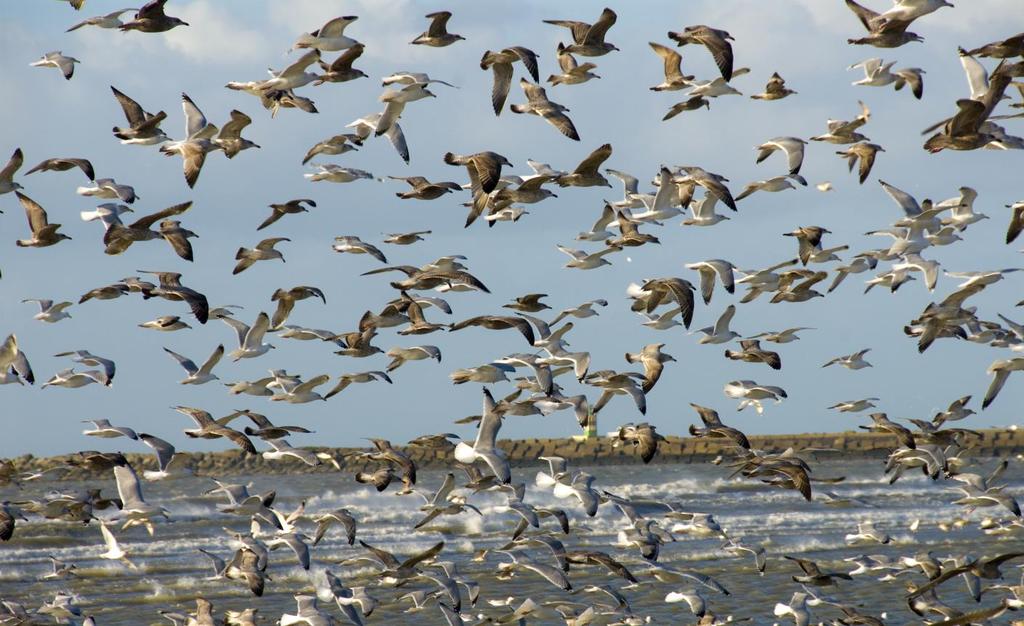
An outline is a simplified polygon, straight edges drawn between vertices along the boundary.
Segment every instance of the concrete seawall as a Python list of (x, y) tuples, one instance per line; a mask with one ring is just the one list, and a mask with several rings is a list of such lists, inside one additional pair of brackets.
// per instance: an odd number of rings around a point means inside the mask
[[(613, 447), (613, 440), (606, 438), (584, 440), (560, 439), (499, 440), (514, 466), (536, 465), (539, 456), (562, 456), (577, 465), (610, 465), (642, 462), (631, 446)], [(850, 432), (749, 436), (752, 447), (770, 451), (816, 448), (835, 450), (820, 452), (821, 458), (884, 458), (897, 444), (894, 436), (851, 430)], [(331, 464), (311, 468), (296, 460), (268, 461), (259, 456), (245, 455), (239, 450), (190, 453), (190, 465), (196, 474), (218, 476), (245, 474), (280, 474), (336, 471)], [(699, 439), (687, 437), (669, 437), (660, 444), (658, 453), (651, 463), (689, 463), (709, 461), (727, 450), (719, 440)], [(980, 436), (968, 453), (973, 456), (992, 457), (1024, 454), (1024, 431), (1000, 430), (979, 430)], [(440, 468), (452, 460), (450, 451), (413, 447), (402, 448), (420, 468)], [(344, 448), (308, 448), (333, 455), (345, 471), (358, 471), (378, 464), (349, 456), (366, 449)], [(12, 459), (19, 471), (39, 471), (61, 465), (67, 456), (41, 458), (27, 455)], [(131, 453), (126, 456), (136, 469), (156, 469), (154, 456), (150, 454)], [(74, 469), (63, 476), (68, 479), (105, 476)]]

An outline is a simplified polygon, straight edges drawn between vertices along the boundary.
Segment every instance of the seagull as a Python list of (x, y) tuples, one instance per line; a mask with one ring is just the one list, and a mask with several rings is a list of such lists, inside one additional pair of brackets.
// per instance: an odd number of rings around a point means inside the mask
[(441, 351), (435, 346), (427, 345), (404, 348), (397, 347), (389, 349), (385, 354), (392, 359), (386, 368), (386, 372), (390, 372), (402, 366), (405, 362), (417, 360), (434, 359), (441, 363)]
[(326, 400), (323, 396), (312, 390), (316, 387), (325, 384), (330, 378), (327, 374), (322, 374), (304, 382), (297, 379), (286, 379), (282, 377), (275, 377), (275, 385), (280, 388), (280, 392), (270, 397), (272, 401), (284, 401), (294, 404), (299, 404), (319, 400)]
[(833, 358), (822, 366), (823, 368), (834, 364), (838, 364), (851, 370), (857, 370), (873, 366), (863, 359), (864, 355), (871, 350), (868, 348), (849, 355)]
[(803, 162), (804, 154), (804, 148), (807, 142), (801, 139), (794, 137), (776, 137), (760, 145), (755, 148), (759, 151), (756, 160), (757, 163), (762, 162), (775, 151), (780, 150), (786, 154), (787, 158), (788, 174), (795, 175), (799, 174)]
[(63, 55), (61, 51), (47, 52), (41, 59), (30, 64), (30, 66), (37, 67), (52, 67), (60, 69), (66, 80), (70, 80), (74, 73), (74, 64), (81, 62), (73, 57)]
[(739, 380), (726, 383), (724, 390), (726, 396), (740, 400), (737, 411), (753, 405), (759, 415), (764, 411), (760, 400), (767, 399), (772, 399), (778, 404), (788, 397), (784, 389), (776, 386), (761, 385), (751, 380)]
[(519, 82), (529, 101), (524, 105), (512, 104), (510, 108), (514, 113), (529, 114), (540, 116), (566, 136), (579, 142), (579, 136), (572, 122), (564, 112), (569, 110), (560, 104), (550, 101), (547, 97), (545, 89), (539, 85), (528, 81), (524, 78)]
[(589, 318), (600, 314), (593, 308), (596, 306), (606, 307), (608, 304), (607, 300), (601, 299), (598, 299), (585, 302), (575, 307), (562, 310), (549, 324), (553, 326), (566, 317), (571, 316), (580, 319)]
[(724, 81), (730, 81), (733, 76), (733, 50), (729, 41), (733, 39), (728, 32), (703, 25), (686, 26), (682, 32), (669, 32), (667, 37), (677, 42), (677, 46), (684, 46), (688, 44), (694, 44), (703, 45), (712, 55)]
[(162, 331), (175, 331), (192, 327), (185, 322), (178, 316), (170, 316), (162, 316), (155, 319), (138, 325), (139, 327)]
[(860, 412), (877, 406), (873, 403), (880, 401), (876, 396), (852, 401), (844, 401), (828, 407), (830, 409), (835, 409), (841, 412)]
[(384, 255), (377, 247), (362, 241), (358, 236), (336, 236), (332, 249), (336, 252), (342, 253), (363, 254), (368, 254), (383, 263), (387, 263), (387, 259)]
[(445, 47), (461, 40), (466, 40), (463, 36), (447, 32), (447, 24), (453, 14), (449, 11), (438, 11), (426, 15), (425, 17), (432, 21), (426, 31), (418, 36), (410, 43), (414, 45), (424, 45), (432, 47)]
[(982, 404), (983, 409), (987, 408), (994, 400), (1006, 382), (1010, 374), (1015, 371), (1024, 371), (1024, 357), (1016, 357), (1011, 359), (999, 360), (992, 363), (988, 369), (988, 373), (994, 375), (993, 379), (987, 391)]
[(94, 26), (106, 29), (119, 29), (123, 24), (120, 16), (129, 11), (136, 11), (132, 8), (125, 9), (120, 9), (104, 15), (88, 18), (68, 28), (65, 32), (71, 32), (86, 26)]
[(858, 160), (860, 161), (859, 172), (859, 183), (863, 184), (869, 175), (873, 166), (877, 152), (885, 152), (884, 148), (876, 144), (864, 141), (854, 144), (844, 151), (837, 151), (836, 154), (846, 158), (848, 162), (848, 168), (851, 173)]
[(304, 177), (312, 182), (324, 181), (338, 183), (347, 183), (362, 179), (373, 179), (373, 175), (369, 172), (360, 169), (343, 167), (333, 164), (322, 164), (317, 166), (319, 171), (312, 173), (305, 173)]
[(23, 188), (20, 184), (13, 182), (13, 177), (17, 171), (22, 166), (24, 159), (21, 148), (17, 148), (3, 168), (0, 172), (0, 195), (12, 192)]
[(116, 372), (116, 367), (114, 361), (94, 355), (87, 350), (77, 350), (75, 351), (62, 352), (54, 355), (56, 357), (71, 357), (71, 361), (89, 366), (100, 367), (104, 370), (101, 373), (103, 380), (103, 384), (107, 386), (111, 385)]
[(15, 193), (23, 207), (32, 233), (31, 238), (16, 240), (16, 246), (21, 247), (34, 247), (39, 248), (53, 246), (61, 241), (71, 239), (70, 236), (57, 232), (62, 224), (52, 224), (48, 222), (47, 214), (43, 207), (27, 196), (17, 191)]
[(33, 302), (38, 304), (40, 311), (32, 317), (33, 319), (49, 323), (56, 323), (63, 319), (70, 319), (71, 315), (64, 311), (73, 304), (68, 301), (63, 301), (55, 304), (52, 300), (46, 299), (23, 299), (23, 303)]
[(785, 87), (785, 80), (775, 71), (769, 79), (766, 85), (764, 92), (749, 96), (753, 99), (762, 100), (778, 100), (797, 93), (796, 91), (789, 89)]
[(919, 271), (925, 276), (925, 286), (929, 291), (933, 291), (936, 285), (938, 274), (939, 263), (924, 259), (919, 254), (905, 254), (902, 258), (901, 262), (892, 264), (892, 271)]
[[(375, 126), (374, 135), (379, 136), (386, 133), (399, 118), (404, 111), (406, 104), (430, 97), (437, 96), (426, 87), (428, 82), (444, 82), (442, 81), (431, 81), (424, 75), (427, 82), (415, 82), (407, 85), (399, 90), (388, 89), (379, 97), (380, 101), (386, 103), (385, 108)], [(393, 81), (402, 84), (400, 78)]]
[(564, 20), (542, 20), (548, 24), (568, 28), (574, 40), (572, 44), (564, 47), (567, 52), (584, 56), (601, 56), (611, 51), (618, 51), (618, 47), (604, 41), (607, 31), (616, 23), (617, 15), (612, 9), (605, 8), (594, 25), (583, 22)]
[(39, 163), (24, 174), (28, 175), (40, 171), (66, 171), (78, 167), (87, 177), (91, 182), (95, 178), (93, 166), (87, 159), (65, 157), (48, 159)]
[(95, 420), (83, 420), (83, 423), (91, 423), (95, 427), (91, 430), (86, 430), (82, 432), (83, 435), (92, 436), (103, 438), (109, 438), (126, 437), (133, 440), (139, 439), (136, 432), (130, 428), (113, 426), (107, 419), (97, 419)]
[(141, 272), (157, 275), (160, 283), (159, 287), (154, 287), (148, 283), (143, 283), (143, 296), (160, 297), (173, 301), (183, 301), (188, 304), (192, 312), (203, 325), (209, 320), (210, 310), (206, 296), (180, 283), (181, 274), (176, 272), (157, 272), (137, 270)]
[(870, 110), (863, 102), (859, 102), (861, 109), (861, 114), (851, 121), (847, 121), (828, 119), (827, 125), (828, 132), (822, 135), (811, 137), (811, 141), (824, 141), (836, 144), (846, 144), (855, 143), (859, 141), (866, 141), (867, 137), (855, 131), (867, 123), (870, 118)]
[(618, 246), (611, 246), (594, 253), (590, 253), (557, 245), (558, 250), (570, 256), (571, 260), (563, 267), (585, 270), (594, 269), (606, 265), (612, 264), (603, 257), (614, 252), (621, 251), (622, 248)]
[(845, 542), (849, 545), (860, 545), (868, 543), (888, 544), (893, 540), (888, 534), (876, 529), (873, 522), (869, 520), (857, 523), (857, 533), (845, 534)]
[(715, 212), (715, 207), (718, 201), (718, 196), (711, 194), (707, 194), (704, 198), (690, 203), (691, 217), (683, 221), (681, 225), (690, 226), (713, 226), (722, 221), (729, 220), (729, 217), (720, 215)]
[[(385, 133), (394, 148), (401, 158), (407, 163), (409, 163), (410, 155), (404, 134), (399, 124), (395, 121)], [(356, 120), (345, 127), (352, 128), (363, 141), (376, 131), (377, 125), (381, 117), (382, 113), (375, 113), (368, 116)]]
[(729, 327), (730, 323), (735, 314), (736, 310), (735, 305), (729, 305), (721, 315), (713, 327), (706, 327), (695, 331), (705, 335), (699, 339), (698, 344), (718, 344), (727, 343), (742, 335), (733, 331)]
[(255, 248), (247, 248), (241, 247), (237, 250), (235, 258), (238, 262), (232, 272), (234, 276), (249, 268), (258, 261), (279, 259), (285, 262), (285, 260), (282, 253), (273, 247), (280, 242), (290, 242), (291, 239), (283, 237), (265, 239), (256, 244)]
[(112, 93), (118, 101), (129, 124), (127, 128), (114, 127), (113, 133), (123, 144), (132, 145), (154, 145), (170, 140), (159, 125), (166, 117), (166, 113), (161, 111), (154, 115), (147, 112), (133, 99), (111, 86)]
[(304, 54), (298, 59), (283, 70), (279, 71), (269, 70), (272, 77), (259, 83), (257, 88), (260, 93), (265, 95), (270, 92), (277, 91), (286, 92), (306, 85), (318, 78), (316, 74), (304, 71), (311, 65), (320, 60), (320, 51), (315, 49)]
[[(692, 85), (693, 89), (686, 94), (690, 98), (687, 102), (688, 107), (698, 108), (702, 104), (710, 108), (706, 101), (702, 102), (694, 99), (698, 97), (711, 98), (727, 95), (744, 95), (734, 88), (723, 78), (719, 77), (711, 81), (699, 82)], [(671, 116), (667, 115), (663, 119), (667, 119)], [(670, 113), (676, 110), (675, 106)]]
[(164, 6), (168, 0), (151, 0), (138, 10), (132, 20), (125, 23), (118, 28), (123, 32), (134, 30), (146, 33), (166, 32), (178, 26), (189, 26), (188, 23), (176, 17), (167, 16), (164, 12)]
[(139, 433), (139, 439), (146, 445), (153, 449), (157, 457), (158, 470), (143, 470), (143, 479), (154, 481), (182, 475), (190, 475), (191, 471), (181, 466), (187, 455), (177, 454), (174, 446), (162, 439), (146, 433)]
[(453, 453), (456, 460), (461, 463), (472, 464), (478, 460), (484, 461), (490, 468), (501, 484), (510, 484), (511, 476), (509, 463), (503, 450), (496, 446), (495, 442), (502, 423), (502, 415), (496, 411), (496, 405), (490, 392), (484, 387), (483, 392), (484, 397), (481, 422), (478, 428), (477, 437), (473, 445), (460, 441), (456, 446)]
[(118, 184), (113, 178), (103, 178), (94, 180), (91, 187), (82, 186), (77, 188), (75, 192), (80, 195), (105, 199), (117, 199), (128, 204), (132, 204), (138, 198), (132, 186)]
[(239, 347), (230, 353), (235, 361), (245, 358), (254, 358), (264, 354), (275, 347), (262, 341), (270, 325), (270, 320), (265, 312), (260, 312), (251, 327), (230, 317), (225, 317), (221, 319), (236, 331)]
[(179, 383), (181, 384), (193, 384), (197, 385), (206, 383), (219, 378), (216, 375), (212, 374), (212, 370), (220, 360), (224, 353), (224, 347), (222, 343), (215, 349), (201, 367), (197, 367), (193, 361), (185, 357), (166, 348), (163, 349), (176, 360), (187, 372), (188, 376)]
[(800, 175), (784, 175), (774, 177), (766, 180), (756, 181), (748, 184), (735, 198), (736, 201), (740, 201), (758, 191), (771, 192), (777, 192), (797, 188), (790, 182), (790, 178), (801, 179)]
[(206, 411), (195, 408), (183, 406), (172, 407), (180, 413), (189, 416), (199, 428), (185, 430), (184, 433), (191, 438), (216, 439), (221, 437), (226, 438), (249, 454), (255, 455), (257, 452), (252, 442), (247, 436), (240, 432), (220, 424)]
[(663, 72), (665, 77), (662, 83), (649, 88), (653, 91), (675, 91), (690, 87), (693, 85), (692, 81), (694, 77), (691, 75), (683, 75), (681, 69), (681, 55), (674, 50), (664, 45), (653, 42), (649, 42), (649, 46), (663, 61)]
[(256, 230), (261, 230), (269, 226), (279, 220), (286, 215), (308, 212), (308, 208), (302, 205), (306, 204), (310, 207), (317, 207), (316, 202), (310, 199), (293, 199), (285, 203), (271, 204), (269, 206), (272, 210), (271, 215), (258, 226)]
[(323, 72), (312, 84), (321, 85), (326, 82), (339, 83), (369, 76), (361, 70), (353, 68), (352, 64), (364, 53), (364, 44), (358, 43), (349, 48), (328, 65), (319, 59), (318, 64)]
[(217, 137), (212, 140), (214, 145), (221, 149), (227, 158), (231, 159), (241, 151), (251, 148), (261, 148), (258, 144), (241, 137), (242, 130), (253, 122), (249, 116), (237, 110), (232, 110), (230, 114), (231, 118), (221, 129)]
[(462, 187), (456, 183), (452, 182), (442, 182), (434, 183), (421, 176), (403, 177), (388, 176), (389, 179), (405, 181), (412, 189), (405, 192), (398, 192), (394, 195), (402, 199), (434, 200), (446, 194), (457, 191), (461, 191)]
[(539, 73), (537, 65), (537, 55), (532, 51), (522, 46), (513, 46), (497, 52), (487, 50), (481, 59), (480, 66), (483, 70), (491, 69), (493, 73), (493, 84), (491, 98), (493, 108), (496, 116), (500, 116), (509, 92), (513, 71), (512, 64), (517, 61), (521, 61), (535, 82), (539, 82)]
[(107, 381), (103, 372), (96, 370), (90, 370), (83, 372), (76, 372), (72, 369), (65, 369), (58, 372), (40, 387), (44, 389), (49, 386), (57, 386), (69, 388), (76, 388), (95, 383), (106, 385)]
[(100, 558), (115, 561), (120, 561), (133, 569), (138, 569), (136, 565), (127, 558), (128, 554), (120, 545), (108, 526), (106, 522), (101, 520), (99, 524), (106, 551), (98, 555)]
[[(97, 212), (81, 212), (83, 219), (90, 218), (97, 213), (105, 228), (103, 240), (105, 254), (114, 255), (124, 253), (134, 242), (153, 240), (162, 238), (169, 243), (178, 256), (188, 261), (193, 261), (193, 250), (188, 238), (198, 236), (191, 231), (181, 228), (180, 222), (166, 218), (179, 215), (187, 211), (192, 205), (191, 201), (169, 207), (160, 211), (142, 217), (125, 226), (119, 217), (125, 212), (134, 210), (122, 205), (108, 203), (99, 206)], [(160, 221), (159, 231), (152, 230), (152, 226)], [(110, 210), (109, 215), (99, 209)]]
[(151, 537), (153, 533), (152, 517), (161, 516), (168, 520), (168, 513), (164, 508), (146, 503), (144, 500), (138, 476), (130, 464), (125, 463), (121, 465), (115, 465), (113, 469), (117, 486), (118, 495), (122, 503), (120, 518), (125, 520), (122, 530), (138, 525), (145, 526)]
[(206, 118), (200, 110), (186, 93), (182, 93), (182, 104), (186, 125), (186, 138), (179, 141), (169, 141), (160, 147), (160, 151), (167, 156), (180, 155), (183, 160), (183, 168), (185, 180), (189, 187), (193, 188), (198, 179), (206, 158), (206, 154), (219, 148), (213, 140), (218, 132), (218, 128), (214, 125), (208, 123)]
[(584, 83), (594, 78), (601, 78), (590, 70), (598, 68), (595, 63), (587, 63), (579, 64), (569, 51), (568, 53), (563, 43), (559, 43), (557, 50), (557, 58), (562, 73), (550, 75), (546, 81), (554, 86), (561, 84), (571, 85)]
[[(356, 134), (346, 133), (333, 136), (329, 138), (319, 142), (309, 149), (302, 161), (303, 165), (307, 164), (313, 157), (320, 154), (333, 155), (337, 155), (344, 154), (348, 152), (358, 150), (357, 146), (362, 144), (362, 140)], [(315, 206), (314, 202), (311, 206)]]
[(299, 36), (292, 49), (300, 49), (313, 48), (320, 51), (338, 51), (347, 49), (359, 43), (355, 40), (344, 35), (346, 28), (359, 18), (353, 15), (333, 18), (311, 33), (304, 33)]
[(500, 179), (502, 166), (513, 166), (504, 156), (490, 151), (468, 155), (459, 155), (449, 152), (444, 155), (443, 161), (450, 165), (466, 167), (470, 179), (473, 196), (472, 207), (465, 224), (467, 228), (485, 209), (489, 199), (489, 194), (497, 188)]
[(343, 526), (345, 530), (345, 534), (348, 545), (353, 545), (355, 540), (357, 528), (357, 522), (348, 509), (341, 508), (315, 516), (311, 519), (317, 524), (317, 527), (312, 545), (316, 546), (323, 538), (330, 527), (335, 524), (339, 524)]

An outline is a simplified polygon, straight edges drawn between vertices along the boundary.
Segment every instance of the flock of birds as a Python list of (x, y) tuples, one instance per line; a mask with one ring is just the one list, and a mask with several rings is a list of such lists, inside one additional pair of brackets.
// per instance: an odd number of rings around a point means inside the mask
[[(726, 588), (710, 576), (657, 563), (662, 546), (673, 539), (667, 522), (683, 523), (689, 532), (723, 538), (725, 553), (753, 556), (752, 568), (763, 573), (768, 562), (764, 548), (724, 532), (712, 515), (683, 511), (677, 503), (624, 498), (594, 486), (599, 478), (552, 456), (532, 487), (566, 500), (564, 510), (531, 505), (498, 440), (503, 418), (569, 411), (585, 426), (616, 396), (629, 396), (640, 414), (672, 357), (657, 342), (625, 356), (642, 371), (591, 368), (590, 352), (570, 349), (566, 338), (577, 322), (596, 315), (609, 301), (591, 299), (543, 321), (544, 293), (523, 294), (496, 313), (445, 324), (436, 320), (454, 310), (440, 294), (490, 290), (457, 254), (422, 265), (389, 265), (383, 249), (350, 234), (334, 239), (335, 252), (370, 255), (383, 265), (365, 274), (396, 274), (394, 299), (363, 315), (349, 333), (288, 324), (299, 301), (328, 301), (321, 288), (303, 285), (273, 291), (276, 310), (243, 322), (236, 306), (214, 306), (175, 271), (153, 271), (90, 290), (76, 303), (34, 298), (40, 322), (56, 324), (85, 302), (139, 296), (185, 303), (190, 313), (166, 314), (138, 326), (171, 333), (219, 319), (237, 333), (233, 360), (262, 357), (272, 349), (268, 336), (328, 343), (342, 357), (363, 358), (383, 353), (391, 359), (385, 369), (305, 379), (277, 368), (263, 379), (228, 383), (229, 392), (297, 404), (330, 399), (354, 383), (391, 383), (395, 371), (413, 361), (442, 360), (440, 347), (423, 344), (383, 350), (373, 343), (382, 329), (395, 328), (402, 337), (468, 329), (514, 330), (526, 341), (525, 349), (450, 374), (454, 384), (514, 382), (516, 391), (496, 400), (485, 386), (475, 440), (463, 442), (450, 433), (421, 436), (408, 444), (440, 450), (452, 468), (435, 492), (421, 492), (411, 457), (382, 438), (357, 456), (370, 466), (354, 478), (383, 492), (395, 481), (401, 495), (423, 495), (421, 529), (440, 517), (479, 513), (472, 496), (488, 490), (503, 493), (516, 524), (507, 545), (476, 556), (497, 563), (497, 577), (539, 576), (561, 591), (573, 590), (571, 571), (604, 567), (616, 583), (585, 587), (600, 600), (564, 595), (545, 603), (481, 599), (481, 587), (444, 556), (444, 541), (419, 554), (395, 555), (359, 540), (383, 587), (410, 586), (416, 590), (392, 599), (327, 572), (296, 597), (296, 612), (280, 616), (279, 624), (362, 624), (380, 602), (410, 602), (452, 624), (544, 622), (558, 612), (568, 625), (646, 623), (627, 600), (631, 591), (658, 580), (668, 603), (684, 602), (701, 625), (723, 624)], [(752, 183), (734, 196), (725, 177), (697, 166), (660, 167), (647, 194), (636, 176), (602, 166), (614, 155), (611, 144), (599, 146), (570, 172), (532, 161), (525, 176), (507, 172), (516, 165), (493, 150), (443, 156), (469, 183), (391, 176), (409, 185), (399, 199), (432, 201), (469, 192), (467, 228), (481, 218), (490, 225), (520, 220), (528, 206), (557, 196), (552, 189), (613, 186), (607, 175), (622, 181), (624, 197), (604, 205), (596, 222), (575, 238), (594, 249), (558, 248), (568, 256), (567, 269), (592, 270), (607, 265), (623, 250), (660, 242), (650, 230), (678, 216), (686, 226), (715, 227), (751, 195), (808, 185), (800, 173), (808, 140), (784, 135), (758, 145), (757, 162), (785, 156), (783, 174)], [(690, 328), (698, 299), (709, 306), (717, 290), (746, 289), (740, 305), (766, 295), (774, 303), (798, 303), (825, 297), (852, 275), (881, 270), (865, 284), (894, 291), (919, 277), (930, 293), (943, 273), (928, 249), (963, 242), (970, 225), (988, 217), (974, 210), (976, 191), (966, 186), (947, 201), (920, 200), (881, 179), (878, 183), (900, 208), (893, 225), (870, 232), (888, 244), (841, 259), (848, 245), (828, 245), (829, 229), (811, 224), (784, 234), (796, 240), (795, 254), (763, 269), (741, 269), (723, 258), (689, 263), (690, 277), (664, 276), (629, 285), (627, 295), (650, 329)], [(981, 584), (1002, 578), (1001, 567), (1024, 551), (986, 557), (858, 557), (856, 571), (836, 571), (789, 555), (800, 591), (774, 607), (774, 616), (809, 625), (812, 611), (828, 611), (833, 624), (884, 624), (868, 607), (822, 595), (819, 589), (867, 573), (914, 578), (906, 597), (910, 609), (934, 624), (979, 624), (1024, 606), (1024, 585)], [(158, 469), (138, 472), (121, 453), (81, 451), (50, 471), (25, 474), (10, 460), (0, 465), (0, 481), (18, 486), (77, 467), (114, 473), (118, 497), (105, 497), (99, 489), (54, 492), (0, 505), (0, 540), (18, 540), (16, 526), (26, 515), (98, 525), (105, 551), (98, 556), (138, 568), (117, 537), (137, 525), (154, 534), (169, 512), (143, 497), (143, 482), (189, 475), (187, 457), (162, 438), (99, 418), (83, 435), (137, 441), (155, 451)], [(135, 190), (111, 178), (97, 178), (87, 158), (51, 157), (22, 173), (24, 154), (18, 148), (0, 173), (0, 194), (14, 193), (28, 217), (29, 231), (18, 247), (48, 248), (70, 238), (26, 192), (34, 173), (79, 170), (89, 180), (76, 193), (106, 201), (81, 217), (101, 224), (106, 255), (126, 254), (135, 243), (165, 240), (179, 258), (192, 262), (194, 232), (183, 226), (191, 201), (132, 219)], [(995, 530), (1020, 531), (1020, 507), (998, 479), (1008, 462), (984, 477), (963, 454), (979, 440), (977, 431), (947, 425), (974, 414), (966, 395), (930, 420), (893, 421), (877, 411), (863, 428), (897, 437), (884, 472), (892, 483), (909, 470), (956, 482), (964, 508), (995, 507), (1008, 517)], [(349, 510), (286, 513), (274, 508), (274, 495), (220, 482), (209, 492), (225, 498), (221, 511), (252, 521), (251, 530), (234, 534), (236, 549), (228, 558), (205, 550), (216, 578), (239, 582), (257, 599), (271, 585), (269, 549), (286, 545), (308, 571), (321, 538), (340, 529), (354, 546), (359, 522)], [(1024, 113), (994, 114), (1012, 86), (1024, 91), (1024, 34), (959, 53), (972, 92), (950, 107), (951, 116), (926, 130), (925, 150), (1024, 149), (1024, 139), (1009, 134), (998, 122)], [(345, 15), (299, 36), (293, 47), (302, 55), (267, 79), (229, 83), (227, 87), (255, 97), (274, 115), (283, 109), (317, 112), (309, 88), (365, 78), (355, 66), (365, 45), (346, 34), (358, 17)], [(186, 134), (173, 140), (161, 127), (168, 114), (110, 87), (126, 121), (112, 132), (130, 150), (153, 148), (182, 159), (187, 186), (197, 185), (206, 157), (218, 152), (231, 159), (259, 146), (241, 135), (252, 118), (234, 109), (222, 127), (212, 124), (188, 95), (181, 95)], [(664, 81), (651, 90), (688, 92), (664, 119), (710, 107), (713, 99), (739, 93), (729, 82), (749, 70), (735, 67), (730, 35), (723, 29), (696, 24), (667, 34), (673, 44), (649, 43), (664, 65)], [(938, 339), (959, 339), (1014, 352), (1024, 351), (1024, 325), (999, 314), (1000, 323), (984, 318), (967, 300), (1020, 268), (943, 272), (962, 281), (952, 294), (925, 307), (904, 329), (923, 353)], [(757, 450), (742, 431), (723, 423), (713, 408), (693, 405), (701, 423), (690, 427), (691, 436), (721, 439), (732, 474), (813, 498), (812, 485), (842, 480), (813, 477), (807, 450)], [(351, 131), (318, 141), (302, 159), (342, 155), (384, 134), (407, 164), (412, 158), (401, 120), (405, 108), (450, 84), (422, 73), (401, 71), (384, 78), (383, 110), (348, 124)], [(218, 418), (197, 407), (173, 407), (193, 422), (187, 437), (227, 440), (248, 454), (318, 466), (338, 459), (291, 444), (289, 438), (311, 432), (299, 425), (280, 426), (250, 410)], [(508, 106), (513, 113), (539, 116), (570, 140), (581, 140), (567, 108), (548, 98), (534, 51), (515, 45), (483, 53), (479, 68), (492, 73), (494, 115), (503, 114), (517, 69), (525, 101)], [(569, 35), (557, 48), (558, 69), (546, 81), (562, 90), (597, 78), (595, 62), (578, 63), (620, 50), (608, 40), (618, 16), (606, 7), (595, 21), (544, 20)], [(845, 0), (867, 34), (848, 43), (890, 49), (923, 39), (907, 29), (919, 19), (950, 4), (942, 0), (900, 0), (882, 13)], [(799, 339), (800, 327), (746, 337), (729, 328), (738, 306), (730, 303), (713, 326), (698, 329), (699, 343), (726, 345), (725, 358), (781, 370), (782, 356), (761, 342), (783, 345)], [(884, 148), (861, 134), (872, 115), (864, 104), (856, 118), (827, 121), (827, 131), (809, 140), (836, 144), (863, 185)], [(625, 556), (571, 547), (577, 518), (595, 515), (600, 507), (614, 507), (625, 516)], [(158, 33), (190, 25), (165, 13), (166, 0), (154, 0), (143, 7), (92, 17), (70, 27)], [(117, 365), (85, 349), (58, 354), (83, 367), (56, 372), (42, 387), (111, 386)], [(4, 602), (0, 624), (22, 624), (52, 616), (59, 623), (98, 624), (64, 592), (38, 608)], [(922, 98), (925, 71), (872, 57), (852, 67), (866, 73), (855, 85), (903, 88)], [(0, 347), (0, 383), (35, 383), (25, 346), (11, 334)], [(216, 619), (210, 602), (198, 596), (193, 614), (161, 613), (177, 625), (255, 624), (258, 606)], [(725, 384), (724, 395), (761, 413), (765, 400), (784, 401), (785, 389), (742, 378)], [(187, 386), (212, 383), (227, 348), (219, 345), (201, 362), (164, 348), (182, 368)], [(663, 438), (652, 423), (621, 425), (615, 438), (650, 462)], [(235, 275), (265, 261), (284, 260), (282, 236), (237, 249)], [(711, 54), (721, 75), (703, 81), (683, 73), (679, 47), (701, 47)], [(451, 12), (438, 11), (412, 46), (471, 45), (447, 29)], [(994, 402), (1012, 372), (1024, 370), (1024, 355), (995, 360), (981, 409)], [(313, 199), (278, 202), (257, 229), (283, 230), (295, 215), (317, 207)], [(306, 176), (312, 182), (348, 183), (374, 177), (369, 171), (322, 163)], [(975, 601), (998, 595), (998, 601), (965, 613), (946, 604), (938, 596), (956, 593), (948, 582), (963, 576)], [(31, 65), (58, 68), (70, 81), (80, 60), (52, 51)], [(775, 101), (797, 94), (777, 72), (754, 100)], [(890, 537), (867, 522), (847, 538), (851, 544), (889, 543)], [(865, 349), (825, 362), (852, 370), (870, 367)], [(430, 231), (390, 233), (383, 243), (407, 247), (429, 238)], [(1024, 202), (1012, 203), (1007, 245), (1024, 230)], [(597, 398), (564, 394), (559, 376), (596, 388)], [(839, 402), (832, 409), (853, 414), (875, 408), (876, 397)], [(55, 560), (50, 580), (74, 577), (75, 565)], [(466, 474), (468, 483), (456, 484), (455, 469)], [(335, 604), (342, 618), (316, 602)], [(978, 58), (998, 60), (990, 70)], [(77, 10), (86, 0), (67, 0)]]

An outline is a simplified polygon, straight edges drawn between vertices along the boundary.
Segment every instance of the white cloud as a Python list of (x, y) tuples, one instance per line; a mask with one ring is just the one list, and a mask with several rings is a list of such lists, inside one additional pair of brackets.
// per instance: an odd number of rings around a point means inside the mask
[(255, 31), (245, 28), (231, 14), (216, 6), (208, 0), (197, 0), (187, 4), (175, 5), (173, 13), (190, 24), (186, 27), (178, 27), (164, 34), (162, 40), (167, 47), (194, 62), (230, 65), (251, 63), (252, 57), (266, 53), (268, 46), (264, 43), (265, 39)]

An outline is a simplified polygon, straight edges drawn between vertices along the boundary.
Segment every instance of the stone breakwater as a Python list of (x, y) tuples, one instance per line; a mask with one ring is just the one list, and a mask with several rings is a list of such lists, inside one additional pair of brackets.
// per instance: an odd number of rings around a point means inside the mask
[[(615, 440), (604, 437), (584, 440), (569, 438), (498, 440), (514, 466), (535, 466), (540, 456), (562, 456), (576, 465), (608, 465), (641, 462), (631, 446), (614, 446)], [(777, 452), (791, 447), (795, 449), (821, 449), (817, 454), (822, 458), (883, 458), (898, 445), (894, 436), (884, 434), (850, 431), (837, 433), (819, 433), (788, 435), (755, 435), (749, 437), (752, 447)], [(338, 471), (329, 462), (313, 468), (293, 459), (269, 461), (258, 455), (247, 455), (238, 449), (225, 451), (189, 453), (189, 466), (195, 474), (215, 477), (256, 474), (283, 474)], [(730, 450), (718, 440), (670, 436), (660, 444), (658, 454), (651, 462), (663, 464), (707, 462)], [(980, 457), (999, 457), (1024, 454), (1024, 430), (991, 429), (977, 431), (981, 438), (972, 438), (973, 445), (967, 454)], [(354, 472), (379, 465), (356, 456), (367, 449), (310, 447), (306, 449), (332, 454), (345, 472)], [(420, 468), (441, 468), (452, 460), (450, 449), (446, 450), (410, 446), (401, 448)], [(11, 459), (19, 471), (40, 471), (62, 465), (69, 456), (39, 457), (26, 455)], [(137, 470), (157, 468), (152, 454), (130, 453), (125, 455)], [(62, 478), (69, 479), (105, 477), (107, 472), (91, 472), (72, 467)]]

